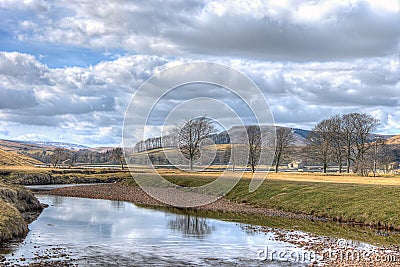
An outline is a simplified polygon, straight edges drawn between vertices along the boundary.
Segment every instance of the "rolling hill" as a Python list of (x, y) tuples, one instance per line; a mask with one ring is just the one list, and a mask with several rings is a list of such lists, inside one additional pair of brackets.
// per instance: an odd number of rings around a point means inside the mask
[(25, 150), (34, 151), (53, 150), (56, 148), (62, 148), (71, 150), (88, 149), (88, 147), (86, 146), (75, 144), (60, 142), (54, 142), (32, 141), (24, 141), (8, 140), (4, 140), (0, 139), (0, 149), (2, 149), (6, 151), (12, 151)]
[(10, 151), (5, 151), (1, 149), (0, 150), (0, 166), (22, 166), (38, 164), (42, 164), (42, 162), (26, 156), (18, 154), (18, 153)]
[(392, 137), (388, 139), (387, 140), (387, 144), (392, 145), (400, 145), (400, 135), (397, 135)]

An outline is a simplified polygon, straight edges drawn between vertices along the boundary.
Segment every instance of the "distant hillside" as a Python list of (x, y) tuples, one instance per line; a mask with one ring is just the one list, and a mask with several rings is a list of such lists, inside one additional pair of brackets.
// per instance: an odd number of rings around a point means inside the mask
[(2, 149), (5, 151), (18, 151), (22, 150), (29, 151), (41, 151), (46, 150), (50, 151), (55, 149), (56, 148), (63, 148), (71, 150), (89, 149), (88, 147), (83, 145), (75, 144), (60, 142), (55, 142), (33, 141), (25, 141), (5, 140), (0, 140), (0, 149)]
[(5, 151), (18, 151), (23, 150), (28, 151), (36, 151), (49, 150), (52, 148), (50, 147), (46, 147), (42, 145), (34, 144), (33, 143), (31, 144), (26, 142), (10, 140), (0, 140), (0, 149), (1, 149)]
[(14, 165), (20, 166), (27, 165), (42, 164), (42, 162), (26, 156), (18, 154), (18, 153), (10, 151), (5, 151), (0, 149), (0, 166), (16, 166)]
[(69, 143), (59, 142), (54, 142), (36, 141), (25, 141), (20, 143), (35, 145), (46, 147), (62, 148), (67, 149), (74, 150), (85, 149), (89, 148), (87, 146)]
[(397, 135), (392, 137), (388, 139), (387, 140), (387, 144), (392, 145), (400, 145), (400, 135)]

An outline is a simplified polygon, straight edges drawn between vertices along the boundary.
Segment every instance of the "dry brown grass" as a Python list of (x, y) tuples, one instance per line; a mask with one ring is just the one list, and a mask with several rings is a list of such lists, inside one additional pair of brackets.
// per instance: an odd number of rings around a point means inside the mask
[(17, 153), (12, 151), (5, 151), (0, 149), (0, 165), (17, 165), (21, 166), (26, 165), (41, 164), (43, 163), (39, 161), (34, 159)]
[[(297, 172), (290, 172), (272, 173), (260, 172), (257, 177), (265, 177), (269, 180), (296, 181), (303, 182), (339, 183), (352, 184), (379, 185), (400, 186), (400, 175), (382, 175), (378, 177), (362, 177), (354, 174), (336, 173), (331, 173), (325, 174), (319, 173)], [(222, 172), (218, 171), (196, 172), (190, 173), (175, 169), (157, 169), (157, 172), (162, 175), (181, 177), (206, 178), (213, 178), (215, 179), (221, 176)], [(58, 168), (43, 168), (25, 165), (26, 166), (1, 166), (0, 170), (8, 171), (27, 172), (35, 173), (46, 172), (53, 170), (61, 170)], [(151, 169), (143, 167), (134, 169), (134, 173), (152, 173)], [(226, 177), (236, 178), (242, 172), (232, 172), (230, 171), (226, 173)], [(249, 179), (253, 178), (253, 174), (249, 172), (245, 172), (242, 176), (243, 179)]]
[[(330, 173), (326, 174), (320, 173), (296, 172), (278, 173), (270, 173), (262, 172), (257, 174), (270, 180), (296, 181), (307, 182), (337, 183), (355, 184), (378, 185), (387, 185), (400, 186), (400, 175), (382, 175), (378, 177), (362, 177), (355, 174), (337, 173)], [(157, 171), (162, 175), (171, 175), (185, 177), (187, 176), (200, 178), (218, 178), (222, 173), (221, 171), (195, 172), (189, 174), (180, 170), (158, 169)], [(253, 178), (253, 174), (249, 172), (245, 172), (242, 178), (247, 179)], [(228, 172), (227, 177), (231, 176), (232, 178), (237, 176), (241, 172)]]
[(363, 177), (353, 174), (332, 174), (310, 173), (280, 173), (276, 174), (271, 172), (267, 177), (269, 179), (281, 180), (296, 181), (313, 182), (336, 183), (358, 184), (379, 185), (393, 185), (397, 186), (400, 185), (400, 175), (387, 175), (376, 177)]

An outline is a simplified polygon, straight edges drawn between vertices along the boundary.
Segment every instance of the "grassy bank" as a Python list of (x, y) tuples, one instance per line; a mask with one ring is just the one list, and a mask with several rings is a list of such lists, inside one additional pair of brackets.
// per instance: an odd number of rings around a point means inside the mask
[(0, 243), (18, 237), (24, 236), (28, 231), (27, 225), (25, 221), (18, 210), (13, 206), (6, 202), (0, 199)]
[(9, 166), (9, 167), (0, 167), (0, 177), (4, 180), (12, 183), (25, 184), (33, 184), (76, 183), (105, 182), (112, 179), (120, 180), (121, 179), (126, 179), (131, 177), (130, 173), (126, 170), (122, 171), (117, 169), (83, 168), (69, 168), (64, 169), (58, 168), (43, 168), (24, 166)]
[(241, 181), (227, 196), (227, 198), (237, 202), (298, 213), (302, 213), (331, 218), (339, 221), (354, 222), (377, 226), (385, 226), (400, 229), (400, 186), (394, 186), (371, 185), (355, 184), (325, 183), (271, 180), (266, 180), (259, 189), (252, 193), (248, 192), (249, 181)]
[(43, 207), (30, 191), (18, 186), (9, 185), (0, 183), (0, 243), (15, 238), (25, 236), (28, 231), (28, 224), (42, 211)]

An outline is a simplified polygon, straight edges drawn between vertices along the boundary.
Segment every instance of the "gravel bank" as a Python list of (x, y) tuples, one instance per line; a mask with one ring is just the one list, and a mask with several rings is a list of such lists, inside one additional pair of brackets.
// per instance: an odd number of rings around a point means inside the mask
[[(154, 199), (146, 194), (140, 187), (134, 186), (127, 186), (115, 184), (103, 184), (99, 185), (80, 186), (61, 188), (51, 190), (48, 194), (73, 197), (114, 200), (131, 202), (139, 205), (162, 206), (167, 206), (167, 205)], [(325, 220), (315, 216), (303, 214), (299, 214), (263, 208), (256, 207), (246, 204), (235, 203), (222, 198), (210, 204), (199, 207), (195, 209), (203, 210), (249, 214), (253, 214), (298, 219)]]

